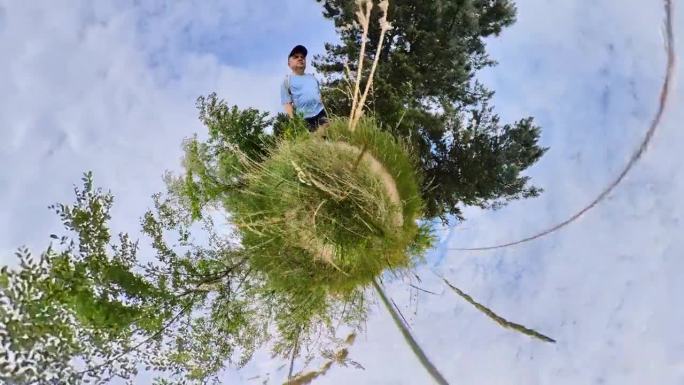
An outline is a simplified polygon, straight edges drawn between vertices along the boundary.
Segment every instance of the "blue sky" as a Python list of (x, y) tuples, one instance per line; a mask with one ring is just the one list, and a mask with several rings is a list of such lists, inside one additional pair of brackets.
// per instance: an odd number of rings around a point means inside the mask
[[(680, 297), (684, 291), (682, 250), (684, 175), (681, 160), (683, 91), (676, 81), (665, 118), (645, 156), (619, 188), (600, 206), (563, 231), (526, 245), (488, 252), (455, 252), (448, 248), (478, 246), (517, 239), (563, 220), (594, 198), (619, 171), (638, 144), (654, 112), (664, 67), (661, 2), (593, 0), (570, 1), (518, 0), (518, 22), (487, 45), (498, 66), (483, 72), (479, 78), (496, 91), (494, 103), (505, 122), (532, 115), (543, 128), (542, 142), (551, 149), (528, 173), (546, 192), (538, 199), (516, 202), (496, 212), (466, 209), (467, 221), (457, 227), (440, 230), (440, 242), (419, 272), (425, 286), (440, 296), (411, 292), (404, 282), (391, 282), (388, 289), (410, 321), (413, 332), (449, 381), (468, 384), (684, 384), (684, 312)], [(10, 264), (15, 247), (26, 245), (36, 252), (48, 246), (48, 233), (60, 231), (58, 219), (45, 208), (53, 202), (69, 202), (83, 170), (94, 170), (97, 184), (112, 190), (116, 197), (112, 223), (115, 231), (137, 232), (138, 218), (150, 204), (150, 195), (163, 189), (162, 172), (180, 169), (181, 139), (205, 131), (196, 118), (195, 97), (214, 91), (234, 104), (278, 111), (278, 85), (286, 72), (285, 58), (293, 44), (304, 43), (312, 53), (322, 52), (323, 42), (336, 39), (331, 24), (320, 16), (320, 6), (312, 0), (264, 1), (231, 0), (179, 1), (0, 1), (0, 165), (0, 262)], [(349, 353), (367, 369), (334, 368), (318, 384), (423, 384), (429, 380), (380, 306), (373, 306), (367, 329)], [(431, 268), (506, 317), (535, 328), (559, 340), (555, 345), (542, 344), (498, 327), (440, 285)], [(251, 384), (250, 377), (270, 371), (275, 384), (281, 378), (265, 355), (242, 372), (226, 373), (226, 384)], [(683, 11), (675, 4), (675, 33), (679, 51), (684, 51)]]

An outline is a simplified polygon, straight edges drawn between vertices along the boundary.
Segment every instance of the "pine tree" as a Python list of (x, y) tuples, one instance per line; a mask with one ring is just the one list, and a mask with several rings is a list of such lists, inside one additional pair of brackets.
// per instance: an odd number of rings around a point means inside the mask
[[(372, 44), (366, 45), (365, 58), (369, 64), (377, 54), (381, 55), (368, 106), (373, 115), (384, 127), (409, 141), (419, 156), (424, 179), (422, 191), (427, 217), (439, 217), (445, 221), (450, 214), (462, 219), (460, 208), (464, 205), (496, 208), (511, 200), (537, 196), (542, 190), (529, 184), (529, 178), (520, 174), (541, 157), (546, 150), (538, 145), (540, 129), (530, 116), (510, 124), (503, 124), (491, 106), (492, 92), (475, 79), (477, 70), (496, 64), (486, 54), (484, 38), (495, 36), (515, 21), (515, 7), (510, 0), (427, 0), (423, 1), (397, 0), (390, 3), (389, 14), (393, 28), (387, 32), (385, 45), (379, 53)], [(334, 21), (341, 44), (326, 44), (326, 55), (317, 58), (313, 65), (325, 76), (324, 97), (326, 106), (335, 115), (348, 116), (351, 108), (346, 73), (356, 68), (362, 29), (355, 23), (356, 2), (345, 0), (316, 0), (323, 3), (325, 17)], [(376, 23), (371, 23), (368, 39), (373, 42), (378, 40), (380, 29)], [(371, 19), (375, 19), (380, 10), (376, 5)]]

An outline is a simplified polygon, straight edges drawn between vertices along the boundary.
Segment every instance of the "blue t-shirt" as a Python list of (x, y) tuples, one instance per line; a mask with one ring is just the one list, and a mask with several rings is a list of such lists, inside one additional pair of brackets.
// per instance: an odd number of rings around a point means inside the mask
[[(296, 113), (303, 115), (304, 118), (309, 118), (318, 115), (324, 108), (321, 99), (318, 80), (311, 74), (296, 75), (291, 73), (284, 81), (281, 87), (281, 104), (292, 103)], [(288, 77), (289, 79), (289, 91), (288, 88)]]

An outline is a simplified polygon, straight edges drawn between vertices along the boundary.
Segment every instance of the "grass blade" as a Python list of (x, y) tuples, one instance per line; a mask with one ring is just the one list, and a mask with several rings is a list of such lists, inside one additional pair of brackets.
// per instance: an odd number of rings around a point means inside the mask
[(505, 328), (511, 329), (546, 342), (555, 343), (555, 340), (536, 331), (519, 324), (509, 321), (498, 315), (488, 308), (475, 301), (473, 298), (456, 287), (444, 278), (442, 278), (447, 285), (456, 293), (479, 310), (497, 323)]

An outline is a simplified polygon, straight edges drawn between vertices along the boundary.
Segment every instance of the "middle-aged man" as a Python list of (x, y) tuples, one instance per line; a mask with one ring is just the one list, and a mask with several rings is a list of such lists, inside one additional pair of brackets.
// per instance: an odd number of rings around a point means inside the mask
[(324, 106), (322, 102), (319, 83), (313, 74), (305, 74), (307, 50), (303, 45), (297, 45), (291, 51), (288, 57), (288, 66), (293, 73), (287, 75), (281, 87), (281, 101), (287, 114), (292, 118), (295, 113), (301, 115), (307, 123), (311, 132), (316, 131), (318, 127), (327, 125), (328, 121)]

